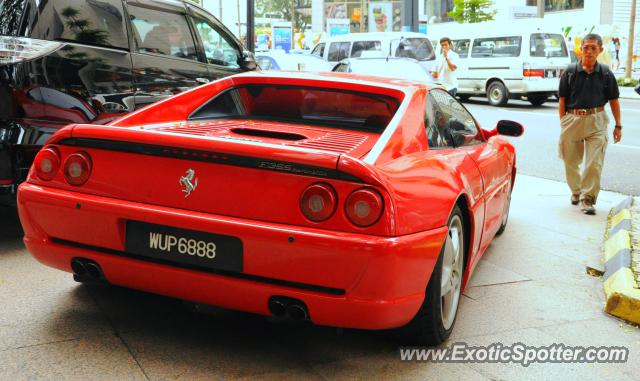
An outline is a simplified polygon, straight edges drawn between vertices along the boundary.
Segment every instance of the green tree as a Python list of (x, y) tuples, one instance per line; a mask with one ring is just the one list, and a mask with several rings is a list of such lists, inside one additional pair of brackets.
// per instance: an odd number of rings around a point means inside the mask
[(449, 16), (460, 23), (475, 23), (493, 20), (495, 15), (498, 11), (489, 9), (493, 6), (493, 1), (489, 0), (454, 0), (454, 10), (448, 13)]
[[(268, 14), (278, 14), (283, 20), (292, 21), (292, 10), (299, 8), (304, 4), (309, 2), (302, 0), (256, 0), (256, 16), (263, 17)], [(304, 31), (311, 22), (311, 15), (306, 15), (298, 11), (294, 11), (295, 15), (295, 21), (293, 24), (294, 28), (300, 31)]]

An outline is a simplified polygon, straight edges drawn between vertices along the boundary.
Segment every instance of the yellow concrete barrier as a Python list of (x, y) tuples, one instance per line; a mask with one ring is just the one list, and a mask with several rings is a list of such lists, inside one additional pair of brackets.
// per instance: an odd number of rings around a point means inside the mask
[(605, 311), (610, 314), (640, 325), (640, 291), (632, 270), (633, 256), (640, 255), (637, 248), (633, 248), (634, 237), (639, 230), (639, 226), (634, 226), (632, 212), (633, 198), (629, 197), (610, 211), (608, 218), (607, 229), (605, 234), (604, 253), (605, 268), (604, 279), (604, 289), (606, 297)]

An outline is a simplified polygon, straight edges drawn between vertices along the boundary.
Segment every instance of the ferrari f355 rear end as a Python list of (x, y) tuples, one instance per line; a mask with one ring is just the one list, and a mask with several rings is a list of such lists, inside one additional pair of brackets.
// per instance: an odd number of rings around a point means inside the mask
[(74, 274), (81, 280), (98, 277), (113, 284), (193, 301), (261, 314), (309, 320), (322, 325), (376, 329), (399, 327), (412, 320), (424, 300), (426, 286), (447, 232), (446, 226), (398, 235), (396, 201), (387, 179), (377, 169), (370, 155), (383, 155), (391, 139), (389, 127), (402, 122), (414, 90), (388, 84), (334, 78), (251, 74), (228, 78), (145, 108), (107, 126), (71, 125), (54, 136), (37, 156), (26, 183), (20, 187), (18, 204), (28, 250), (42, 263)]

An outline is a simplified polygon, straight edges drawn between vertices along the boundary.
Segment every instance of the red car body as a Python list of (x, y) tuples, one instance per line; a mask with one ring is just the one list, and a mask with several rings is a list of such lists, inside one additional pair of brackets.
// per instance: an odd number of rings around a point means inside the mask
[[(468, 228), (468, 242), (462, 288), (500, 227), (515, 176), (515, 155), (513, 146), (495, 133), (478, 128), (477, 143), (456, 148), (430, 149), (425, 127), (425, 102), (430, 88), (423, 84), (338, 74), (250, 73), (226, 78), (167, 99), (112, 122), (109, 126), (70, 125), (55, 134), (45, 146), (59, 156), (59, 168), (46, 180), (38, 175), (39, 158), (19, 190), (18, 207), (25, 234), (24, 242), (33, 256), (43, 264), (72, 273), (72, 259), (83, 258), (98, 264), (108, 283), (197, 302), (269, 316), (269, 299), (276, 295), (305, 302), (311, 322), (322, 325), (380, 330), (405, 325), (415, 316), (425, 298), (425, 291), (447, 234), (447, 221), (455, 205), (461, 206)], [(378, 131), (338, 128), (320, 123), (298, 123), (250, 118), (216, 118), (189, 120), (210, 99), (230, 88), (255, 85), (284, 89), (299, 86), (380, 96), (398, 106)], [(147, 236), (126, 237), (133, 224), (176, 228), (226, 237), (242, 255), (231, 265), (201, 267), (172, 258), (150, 258), (130, 253), (127, 248)], [(380, 197), (381, 215), (369, 226), (356, 226), (346, 213), (345, 204), (350, 193), (363, 188)], [(301, 195), (314, 183), (333, 189), (336, 203), (333, 213), (321, 222), (310, 220), (301, 210)], [(88, 158), (90, 175), (83, 185), (70, 185), (63, 162), (79, 151)], [(281, 105), (284, 111), (298, 99), (271, 99), (269, 113)], [(331, 109), (355, 105), (313, 105), (318, 108)], [(196, 176), (181, 182), (191, 168)], [(187, 195), (186, 182), (196, 187)], [(170, 242), (167, 233), (164, 237), (165, 248)]]

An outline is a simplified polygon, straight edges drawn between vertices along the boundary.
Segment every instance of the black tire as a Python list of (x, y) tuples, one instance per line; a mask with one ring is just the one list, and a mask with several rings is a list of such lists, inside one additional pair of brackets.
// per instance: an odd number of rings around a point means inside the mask
[(461, 101), (465, 102), (469, 100), (471, 96), (472, 95), (464, 94), (457, 94), (457, 96)]
[(496, 235), (500, 235), (505, 231), (508, 221), (508, 217), (510, 208), (510, 204), (512, 191), (513, 181), (513, 177), (512, 177), (508, 186), (508, 191), (507, 200), (505, 201), (505, 205), (503, 211), (502, 220), (501, 225), (499, 229), (496, 233)]
[[(443, 320), (442, 307), (441, 285), (444, 253), (446, 242), (443, 246), (426, 289), (424, 302), (414, 318), (405, 326), (402, 328), (403, 342), (408, 345), (416, 345), (437, 346), (446, 340), (452, 332), (455, 325), (461, 294), (461, 290), (458, 291), (458, 297), (456, 303), (456, 307), (450, 327), (446, 328)], [(462, 281), (462, 274), (464, 271), (464, 254), (466, 253), (465, 226), (464, 219), (459, 206), (456, 206), (451, 215), (448, 222), (449, 227), (456, 218), (460, 219), (461, 225), (462, 261), (462, 271), (460, 274), (460, 289)]]
[(539, 106), (543, 104), (547, 101), (548, 97), (546, 96), (528, 96), (528, 101), (534, 106)]
[(495, 82), (490, 83), (487, 89), (487, 98), (490, 104), (494, 106), (498, 106), (498, 107), (506, 105), (508, 101), (508, 93), (506, 88), (502, 82), (498, 81), (493, 81)]

